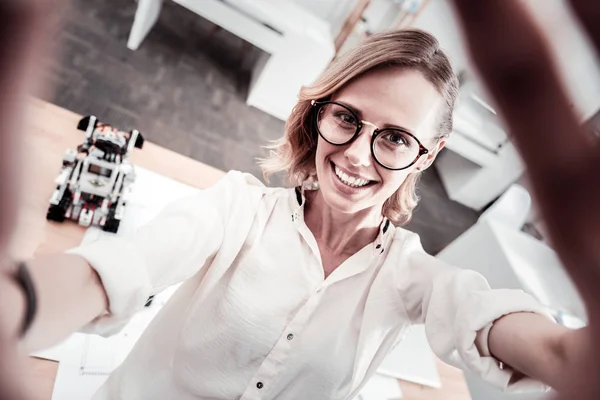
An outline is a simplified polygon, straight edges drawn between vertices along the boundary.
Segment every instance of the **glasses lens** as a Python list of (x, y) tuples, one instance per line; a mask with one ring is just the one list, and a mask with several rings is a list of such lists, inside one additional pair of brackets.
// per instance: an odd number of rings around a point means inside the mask
[(343, 144), (351, 140), (358, 128), (359, 121), (349, 109), (340, 105), (328, 103), (322, 106), (319, 111), (317, 119), (317, 126), (320, 134), (328, 141), (335, 144)]
[(407, 167), (415, 161), (419, 155), (420, 146), (416, 139), (407, 133), (397, 130), (382, 130), (373, 143), (373, 149), (375, 157), (380, 163), (389, 168), (395, 169), (399, 169)]

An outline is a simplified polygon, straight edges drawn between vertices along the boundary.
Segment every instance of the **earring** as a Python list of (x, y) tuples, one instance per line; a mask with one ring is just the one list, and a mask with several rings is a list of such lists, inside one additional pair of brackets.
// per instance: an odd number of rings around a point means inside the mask
[(302, 185), (305, 190), (317, 190), (320, 188), (319, 183), (316, 179), (316, 176), (312, 176), (310, 177), (304, 181), (303, 185)]

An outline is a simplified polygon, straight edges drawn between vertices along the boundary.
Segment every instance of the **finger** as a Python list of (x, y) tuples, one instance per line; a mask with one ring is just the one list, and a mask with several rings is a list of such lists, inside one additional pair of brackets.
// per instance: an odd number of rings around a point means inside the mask
[(22, 358), (17, 353), (16, 346), (8, 345), (9, 344), (0, 337), (0, 353), (2, 356), (0, 360), (0, 400), (22, 400), (31, 399), (31, 396), (27, 393), (26, 389), (19, 378), (19, 374), (23, 371)]
[(506, 1), (454, 0), (458, 13), (461, 18), (473, 59), (494, 98), (532, 173), (540, 175), (552, 167), (565, 164), (574, 159), (578, 159), (588, 148), (585, 138), (582, 134), (576, 134), (579, 130), (577, 119), (572, 111), (566, 94), (560, 83), (544, 39), (519, 1)]
[[(50, 36), (48, 30), (53, 3), (45, 0), (2, 0), (0, 4), (0, 262), (3, 261), (5, 247), (14, 222), (17, 200), (17, 171), (20, 164), (19, 149), (20, 130), (19, 123), (26, 94), (33, 88), (42, 50)], [(23, 355), (19, 354), (15, 343), (0, 334), (0, 400), (20, 400), (32, 398), (26, 393), (23, 383)], [(4, 323), (0, 317), (0, 324)]]
[(573, 112), (550, 57), (549, 51), (541, 33), (518, 1), (472, 0), (454, 0), (473, 58), (524, 158), (534, 190), (555, 246), (588, 305), (597, 304), (598, 300), (595, 296), (600, 278), (600, 255), (597, 244), (600, 234), (600, 216), (596, 210), (600, 197), (600, 188), (593, 184), (600, 175), (600, 161), (597, 149), (590, 143), (591, 138), (583, 133)]
[(37, 82), (38, 70), (42, 51), (47, 45), (50, 35), (50, 10), (54, 10), (54, 2), (46, 0), (6, 0), (0, 2), (0, 194), (0, 255), (6, 245), (15, 219), (18, 189), (17, 185), (20, 148), (18, 141), (20, 137), (20, 125), (26, 94), (31, 92)]
[(574, 12), (578, 17), (581, 23), (587, 32), (597, 51), (600, 55), (600, 1), (596, 0), (571, 0), (571, 6)]

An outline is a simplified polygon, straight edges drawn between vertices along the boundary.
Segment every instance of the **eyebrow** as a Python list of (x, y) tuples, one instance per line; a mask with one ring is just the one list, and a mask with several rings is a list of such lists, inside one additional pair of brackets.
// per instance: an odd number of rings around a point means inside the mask
[[(386, 123), (382, 125), (384, 126), (379, 127), (379, 129), (389, 129), (387, 128), (398, 129), (404, 131), (405, 131), (414, 135), (414, 132), (408, 128), (397, 125)], [(361, 110), (354, 106), (346, 102), (340, 101), (336, 101), (339, 103), (349, 108), (357, 114), (358, 114), (361, 119), (362, 119), (362, 114)]]

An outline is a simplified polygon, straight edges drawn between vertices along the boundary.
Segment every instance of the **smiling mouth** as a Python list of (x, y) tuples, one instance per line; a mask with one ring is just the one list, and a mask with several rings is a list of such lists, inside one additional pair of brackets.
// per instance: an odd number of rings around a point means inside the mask
[(353, 177), (348, 175), (332, 162), (330, 162), (334, 173), (340, 182), (349, 187), (356, 189), (360, 189), (371, 186), (375, 181), (358, 178)]

